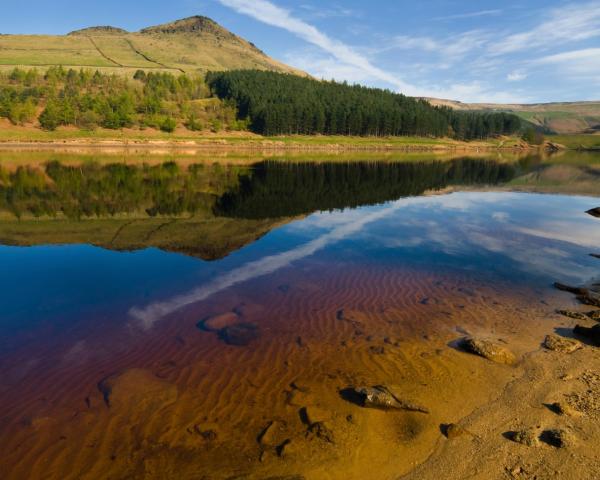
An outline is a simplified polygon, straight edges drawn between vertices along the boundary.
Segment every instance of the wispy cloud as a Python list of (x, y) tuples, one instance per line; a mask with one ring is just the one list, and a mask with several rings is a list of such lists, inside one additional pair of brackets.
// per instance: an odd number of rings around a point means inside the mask
[(503, 10), (499, 9), (489, 9), (491, 10), (486, 10), (471, 12), (462, 13), (438, 17), (434, 17), (433, 20), (439, 21), (444, 20), (456, 20), (474, 18), (486, 16), (494, 16), (502, 14)]
[(507, 76), (507, 80), (510, 82), (516, 82), (521, 81), (527, 78), (527, 74), (522, 71), (516, 71), (510, 72)]
[(244, 0), (219, 0), (220, 3), (240, 13), (251, 17), (266, 24), (284, 29), (323, 50), (339, 61), (350, 66), (361, 69), (376, 79), (383, 81), (402, 91), (410, 93), (417, 91), (415, 87), (403, 81), (399, 77), (376, 66), (356, 49), (340, 41), (333, 38), (322, 32), (314, 26), (295, 16), (288, 10), (282, 8), (267, 0), (255, 0), (251, 2)]
[(567, 71), (573, 74), (580, 75), (600, 75), (600, 48), (588, 48), (586, 49), (577, 50), (546, 56), (536, 61), (539, 64), (547, 64), (560, 65), (563, 72)]
[(508, 35), (502, 38), (497, 38), (489, 47), (489, 51), (493, 54), (500, 55), (540, 48), (549, 48), (566, 43), (585, 40), (600, 37), (600, 1), (593, 1), (589, 3), (564, 5), (550, 10), (541, 23), (528, 31)]

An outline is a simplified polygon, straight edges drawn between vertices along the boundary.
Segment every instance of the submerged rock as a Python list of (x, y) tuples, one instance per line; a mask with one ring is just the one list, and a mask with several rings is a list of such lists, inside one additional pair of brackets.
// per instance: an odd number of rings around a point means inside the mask
[(309, 425), (312, 425), (316, 423), (325, 422), (331, 420), (332, 416), (331, 412), (314, 406), (308, 406), (301, 409), (301, 417), (303, 421)]
[(219, 338), (229, 345), (236, 346), (246, 346), (248, 345), (259, 337), (259, 330), (257, 326), (249, 323), (243, 323), (229, 326), (218, 331)]
[(510, 365), (516, 363), (516, 356), (507, 348), (490, 341), (471, 337), (466, 337), (460, 344), (461, 348), (469, 352), (487, 359), (496, 363)]
[(398, 396), (391, 391), (389, 387), (383, 386), (376, 386), (372, 387), (361, 387), (353, 389), (356, 395), (360, 405), (366, 408), (372, 408), (386, 410), (393, 410), (393, 409), (419, 412), (424, 413), (429, 413), (429, 409), (412, 401), (399, 398)]
[(600, 323), (590, 328), (578, 325), (574, 328), (574, 332), (578, 335), (582, 336), (592, 341), (596, 346), (600, 346)]
[(577, 350), (583, 347), (583, 346), (579, 341), (572, 339), (562, 337), (554, 334), (551, 334), (546, 336), (543, 346), (549, 350), (565, 353), (572, 353)]
[(281, 438), (284, 434), (285, 424), (280, 421), (276, 420), (270, 422), (263, 430), (258, 437), (258, 441), (260, 445), (267, 446), (275, 446), (280, 444), (283, 438)]
[(335, 443), (334, 438), (333, 431), (329, 428), (325, 422), (318, 422), (313, 424), (309, 428), (309, 433), (314, 435), (318, 438), (329, 443)]
[(554, 287), (559, 290), (571, 293), (577, 295), (585, 295), (589, 294), (589, 290), (586, 288), (579, 287), (575, 287), (564, 284), (558, 282), (554, 282)]
[(597, 218), (600, 218), (600, 207), (597, 207), (587, 211), (586, 213)]
[(176, 386), (158, 378), (151, 372), (143, 369), (130, 369), (120, 374), (111, 376), (101, 380), (98, 384), (98, 388), (104, 397), (105, 402), (109, 407), (118, 409), (122, 408), (133, 409), (140, 411), (146, 409), (156, 410), (173, 403), (177, 400), (178, 395), (178, 391)]
[(212, 332), (217, 332), (225, 328), (236, 325), (241, 321), (240, 317), (237, 313), (233, 312), (227, 312), (222, 314), (212, 316), (205, 319), (201, 321), (197, 324), (197, 327), (202, 330)]

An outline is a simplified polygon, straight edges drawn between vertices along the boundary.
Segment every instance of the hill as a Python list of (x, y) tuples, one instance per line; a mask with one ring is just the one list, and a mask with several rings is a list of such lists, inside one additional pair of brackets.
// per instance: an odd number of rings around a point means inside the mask
[(593, 133), (600, 130), (600, 101), (551, 103), (531, 104), (502, 104), (480, 103), (466, 103), (450, 100), (430, 98), (426, 98), (430, 103), (440, 106), (445, 106), (462, 111), (500, 111), (513, 113), (541, 128), (547, 133), (564, 134)]
[(234, 34), (207, 17), (196, 16), (165, 24), (146, 28), (135, 33), (111, 26), (88, 27), (62, 36), (39, 35), (0, 35), (0, 69), (9, 70), (16, 66), (28, 68), (35, 67), (42, 69), (60, 65), (77, 69), (83, 67), (128, 74), (139, 69), (190, 73), (239, 69), (256, 69), (298, 74), (305, 74), (269, 57), (251, 43)]

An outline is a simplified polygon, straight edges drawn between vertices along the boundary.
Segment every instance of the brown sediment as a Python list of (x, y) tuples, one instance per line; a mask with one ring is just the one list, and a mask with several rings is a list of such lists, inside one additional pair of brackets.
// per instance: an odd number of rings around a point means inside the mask
[[(597, 465), (592, 446), (600, 439), (592, 421), (599, 414), (587, 390), (598, 392), (598, 378), (588, 372), (600, 367), (597, 351), (587, 347), (565, 356), (540, 350), (544, 335), (555, 326), (570, 327), (573, 320), (554, 315), (562, 294), (505, 283), (490, 283), (473, 275), (371, 265), (340, 265), (318, 274), (298, 274), (290, 269), (214, 297), (168, 317), (147, 333), (133, 324), (118, 328), (100, 323), (72, 333), (66, 345), (32, 348), (2, 358), (2, 365), (12, 368), (33, 359), (39, 363), (0, 387), (0, 468), (8, 479), (35, 478), (198, 478), (223, 479), (245, 475), (251, 479), (300, 475), (307, 479), (348, 479), (369, 478), (392, 479), (412, 472), (412, 478), (465, 478), (468, 472), (482, 472), (478, 478), (501, 478), (521, 458), (523, 469), (544, 479), (549, 467), (569, 479), (568, 468), (578, 465), (592, 473)], [(536, 450), (531, 454), (501, 435), (531, 421), (545, 429), (570, 428), (578, 446), (576, 460), (568, 460), (571, 450)], [(367, 409), (349, 400), (341, 393), (350, 386), (394, 385), (394, 394), (426, 406), (429, 413)], [(257, 335), (246, 345), (226, 345), (217, 333), (196, 328), (198, 321), (231, 311), (257, 328)], [(509, 347), (520, 360), (516, 365), (496, 364), (456, 349), (453, 342), (466, 335), (484, 336)], [(542, 404), (565, 400), (584, 415), (559, 418)], [(455, 423), (470, 434), (446, 439), (440, 426)], [(557, 382), (558, 376), (569, 373), (573, 379)]]

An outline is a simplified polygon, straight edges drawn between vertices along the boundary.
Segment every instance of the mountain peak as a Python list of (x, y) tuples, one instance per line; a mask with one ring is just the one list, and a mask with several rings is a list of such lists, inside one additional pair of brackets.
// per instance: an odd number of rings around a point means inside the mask
[(233, 36), (233, 34), (208, 17), (198, 15), (155, 26), (148, 27), (141, 30), (140, 33), (145, 34), (164, 33), (168, 34), (179, 33), (193, 33), (197, 34), (202, 33), (207, 33), (219, 36)]

